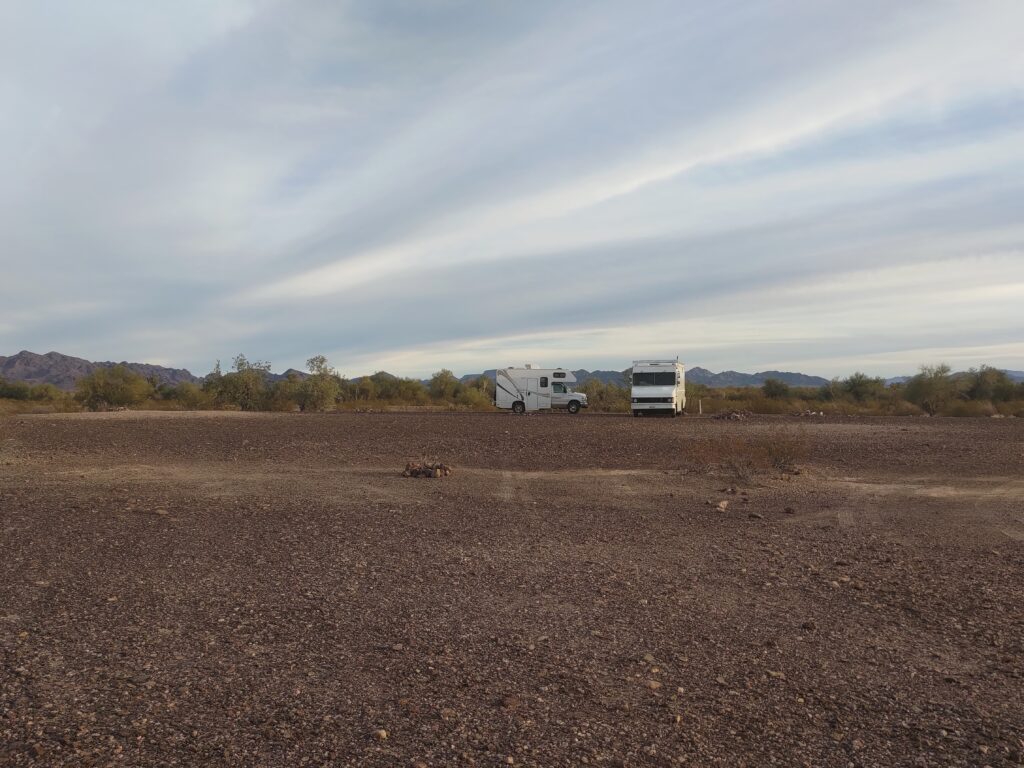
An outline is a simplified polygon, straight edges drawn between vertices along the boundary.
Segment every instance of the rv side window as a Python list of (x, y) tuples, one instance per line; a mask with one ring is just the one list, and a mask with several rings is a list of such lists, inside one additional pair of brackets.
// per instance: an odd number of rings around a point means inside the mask
[(541, 377), (540, 380), (540, 388), (544, 388), (548, 387), (548, 381), (549, 383), (548, 377)]
[(557, 383), (557, 382), (553, 384), (553, 393), (562, 394), (566, 393), (566, 388), (564, 383)]
[(556, 372), (554, 373), (553, 374), (553, 378), (560, 379), (564, 379), (566, 375), (564, 372)]

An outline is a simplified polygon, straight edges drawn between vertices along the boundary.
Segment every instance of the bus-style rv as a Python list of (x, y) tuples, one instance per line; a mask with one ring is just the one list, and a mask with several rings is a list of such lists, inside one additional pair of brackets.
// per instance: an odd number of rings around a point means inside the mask
[(685, 411), (685, 373), (683, 364), (677, 360), (634, 360), (631, 375), (631, 409), (635, 417), (647, 414), (661, 414), (675, 416)]
[(523, 368), (510, 367), (496, 370), (495, 404), (498, 408), (509, 409), (516, 413), (552, 409), (564, 409), (573, 414), (588, 406), (587, 395), (573, 391), (571, 384), (577, 383), (573, 372), (559, 368), (551, 369), (537, 368), (527, 363)]

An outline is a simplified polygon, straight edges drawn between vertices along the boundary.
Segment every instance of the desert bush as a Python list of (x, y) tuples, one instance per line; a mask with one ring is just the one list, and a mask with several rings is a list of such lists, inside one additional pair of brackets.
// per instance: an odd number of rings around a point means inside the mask
[(453, 401), (462, 389), (462, 384), (449, 369), (443, 369), (432, 375), (428, 388), (431, 397), (438, 400), (444, 400)]
[(840, 392), (858, 403), (863, 403), (882, 398), (885, 394), (886, 387), (883, 379), (875, 377), (870, 377), (863, 373), (857, 372), (839, 382)]
[(765, 398), (774, 400), (781, 399), (790, 399), (791, 393), (789, 385), (779, 379), (769, 378), (762, 383), (761, 392)]
[(773, 428), (767, 431), (750, 434), (722, 433), (707, 441), (703, 447), (701, 454), (706, 466), (722, 470), (739, 481), (750, 482), (759, 475), (774, 472), (792, 472), (796, 467), (797, 463), (805, 458), (808, 452), (808, 440), (802, 432), (784, 428)]
[(1024, 418), (1024, 397), (1022, 399), (998, 402), (994, 404), (998, 413), (1005, 416), (1011, 416)]
[(342, 391), (341, 380), (336, 371), (329, 365), (326, 357), (320, 355), (307, 359), (307, 365), (310, 375), (303, 380), (296, 382), (295, 391), (295, 399), (301, 411), (323, 411), (333, 408)]
[(587, 395), (590, 410), (598, 412), (628, 412), (630, 408), (630, 390), (613, 383), (605, 383), (593, 377), (582, 384), (575, 387), (576, 391)]
[(988, 366), (983, 365), (980, 369), (970, 369), (965, 376), (964, 394), (971, 400), (1002, 402), (1012, 400), (1016, 394), (1017, 386), (1004, 371)]
[(970, 400), (965, 400), (961, 401), (953, 401), (941, 415), (946, 415), (958, 417), (986, 417), (994, 415), (998, 412), (994, 405), (990, 401)]
[(935, 415), (945, 408), (957, 395), (955, 383), (950, 375), (950, 366), (943, 364), (929, 366), (922, 366), (919, 373), (910, 379), (906, 384), (904, 393), (907, 400), (917, 405), (930, 415)]
[(270, 362), (260, 361), (250, 361), (240, 353), (233, 361), (233, 371), (225, 374), (221, 372), (219, 360), (213, 372), (206, 377), (203, 389), (213, 397), (218, 406), (233, 405), (247, 411), (261, 410), (268, 405), (268, 397), (267, 376), (271, 367)]
[(100, 368), (76, 381), (76, 398), (88, 408), (92, 410), (98, 410), (110, 407), (125, 407), (142, 403), (152, 396), (154, 392), (152, 384), (142, 376), (120, 365)]
[(19, 400), (27, 400), (31, 398), (32, 387), (28, 383), (17, 381), (8, 381), (0, 377), (0, 398)]
[(178, 403), (183, 409), (196, 410), (213, 407), (214, 398), (199, 386), (191, 382), (182, 382), (169, 389), (162, 389), (162, 399)]

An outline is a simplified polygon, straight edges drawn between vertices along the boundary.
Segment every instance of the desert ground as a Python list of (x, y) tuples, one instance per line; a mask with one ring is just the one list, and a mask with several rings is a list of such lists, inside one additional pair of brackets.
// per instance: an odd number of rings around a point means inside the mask
[[(912, 418), (637, 419), (586, 414), (126, 414), (21, 415), (0, 420), (0, 764), (90, 766), (505, 766), (1020, 766), (1024, 733), (1024, 420)], [(729, 451), (778, 439), (803, 447), (790, 466), (740, 472), (722, 461)], [(425, 458), (446, 462), (455, 472), (439, 479), (401, 477), (406, 462)]]

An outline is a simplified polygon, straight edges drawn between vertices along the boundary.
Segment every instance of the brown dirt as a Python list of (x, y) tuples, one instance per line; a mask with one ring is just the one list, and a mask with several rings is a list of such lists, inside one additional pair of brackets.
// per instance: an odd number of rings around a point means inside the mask
[[(1024, 420), (952, 419), (643, 419), (555, 414), (367, 414), (291, 415), (117, 413), (25, 416), (0, 420), (0, 765), (508, 765), (729, 765), (891, 766), (1020, 765), (1024, 746)], [(763, 443), (779, 433), (807, 448), (797, 474), (764, 473), (744, 483), (707, 464), (727, 444)], [(406, 462), (425, 459), (454, 466), (451, 477), (422, 481), (400, 477)]]

